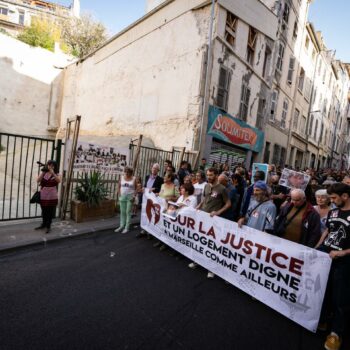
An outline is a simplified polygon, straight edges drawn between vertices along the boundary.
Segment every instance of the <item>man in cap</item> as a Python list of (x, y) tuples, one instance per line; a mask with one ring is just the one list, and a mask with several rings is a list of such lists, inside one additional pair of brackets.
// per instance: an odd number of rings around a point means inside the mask
[(272, 233), (274, 225), (276, 214), (276, 208), (273, 202), (269, 198), (268, 187), (264, 181), (259, 180), (254, 183), (253, 192), (253, 197), (250, 202), (246, 215), (238, 220), (238, 226), (241, 227), (245, 224), (250, 227), (254, 228), (261, 231)]

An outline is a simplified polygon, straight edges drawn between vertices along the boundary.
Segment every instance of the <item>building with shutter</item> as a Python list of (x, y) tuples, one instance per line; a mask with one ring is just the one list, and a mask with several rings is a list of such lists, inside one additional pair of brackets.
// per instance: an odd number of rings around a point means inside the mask
[(274, 42), (276, 38), (277, 17), (265, 4), (258, 0), (233, 1), (225, 0), (210, 1), (198, 0), (150, 1), (146, 15), (130, 26), (110, 39), (105, 45), (82, 61), (66, 68), (61, 121), (76, 114), (82, 115), (82, 132), (103, 135), (134, 135), (139, 133), (151, 138), (157, 147), (168, 149), (179, 146), (194, 150), (201, 150), (201, 154), (213, 161), (245, 162), (249, 165), (251, 161), (260, 159), (264, 144), (264, 121), (266, 117), (266, 104), (270, 95)]
[(74, 16), (79, 17), (80, 5), (80, 0), (73, 0), (73, 3), (68, 7), (51, 2), (39, 0), (0, 0), (0, 28), (12, 35), (15, 36), (27, 26), (29, 26), (34, 18), (38, 18), (51, 21), (57, 21)]

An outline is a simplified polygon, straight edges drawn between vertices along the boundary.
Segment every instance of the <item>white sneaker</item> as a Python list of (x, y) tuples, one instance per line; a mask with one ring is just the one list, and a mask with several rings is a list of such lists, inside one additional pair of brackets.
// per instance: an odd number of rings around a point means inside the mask
[(208, 271), (207, 278), (209, 279), (213, 279), (215, 276), (215, 274), (211, 272)]
[(197, 263), (193, 262), (192, 262), (187, 266), (192, 269), (197, 269), (195, 268), (199, 265)]
[(121, 227), (119, 227), (115, 229), (114, 232), (118, 233), (119, 232), (120, 232), (125, 228)]
[(129, 231), (126, 227), (122, 232), (122, 234), (125, 234), (129, 232)]

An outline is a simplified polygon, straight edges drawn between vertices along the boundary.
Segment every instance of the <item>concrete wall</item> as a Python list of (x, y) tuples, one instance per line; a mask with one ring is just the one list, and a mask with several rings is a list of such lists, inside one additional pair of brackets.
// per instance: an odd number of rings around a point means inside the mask
[(152, 139), (157, 147), (169, 149), (173, 146), (185, 146), (191, 149), (198, 128), (201, 101), (200, 96), (200, 84), (203, 54), (207, 40), (210, 6), (191, 10), (203, 1), (194, 1), (176, 0), (151, 16), (145, 18), (133, 27), (110, 41), (107, 45), (81, 63), (67, 67), (62, 112), (62, 124), (69, 117), (76, 114), (82, 115), (81, 134), (103, 135), (110, 136), (142, 134)]
[(0, 69), (1, 73), (0, 86), (0, 132), (40, 136), (49, 137), (54, 137), (59, 124), (60, 104), (60, 96), (62, 88), (62, 71), (59, 67), (66, 67), (69, 57), (61, 54), (55, 54), (49, 51), (39, 48), (34, 48), (8, 36), (0, 34)]

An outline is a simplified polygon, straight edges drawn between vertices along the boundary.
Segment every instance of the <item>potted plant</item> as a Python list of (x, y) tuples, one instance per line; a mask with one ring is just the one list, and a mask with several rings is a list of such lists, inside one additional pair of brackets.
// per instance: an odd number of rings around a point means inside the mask
[(71, 201), (71, 218), (77, 222), (87, 221), (92, 219), (109, 218), (115, 216), (115, 200), (107, 198), (108, 191), (106, 188), (101, 175), (99, 172), (92, 172), (88, 174), (84, 174), (84, 176), (78, 180), (78, 184), (74, 191), (75, 195), (75, 199)]

